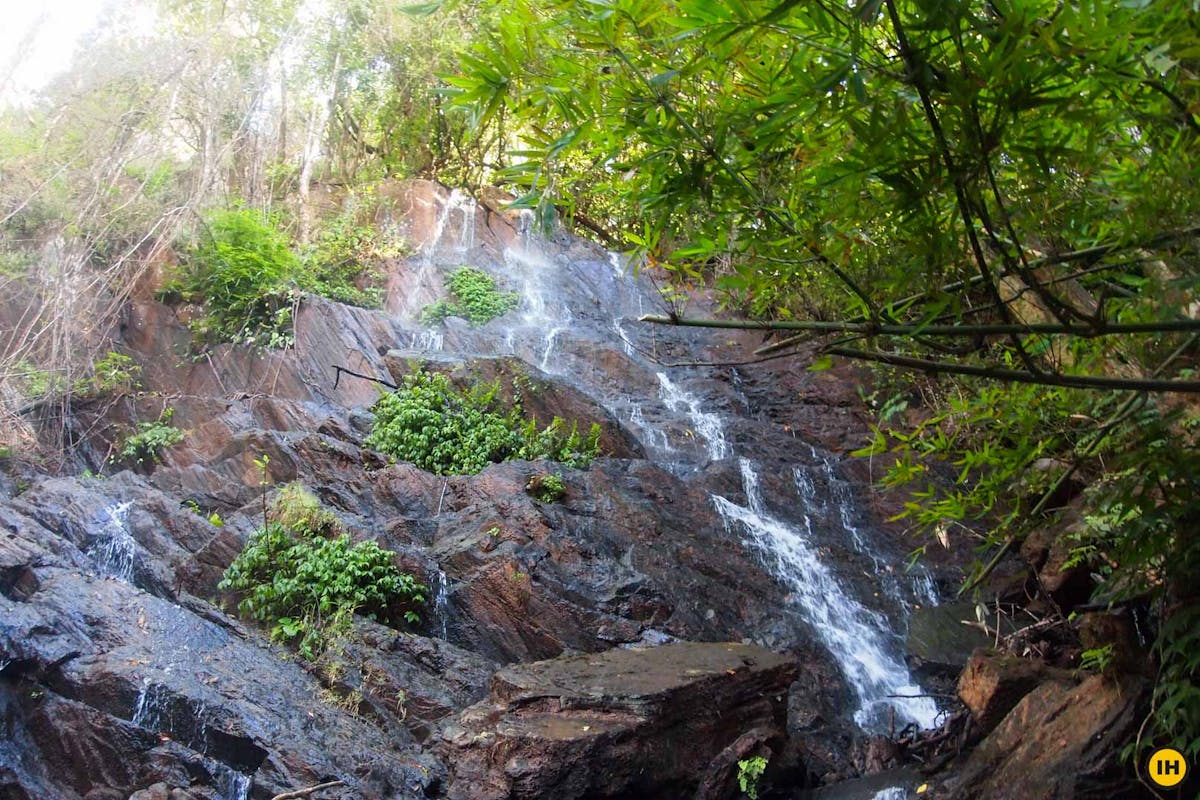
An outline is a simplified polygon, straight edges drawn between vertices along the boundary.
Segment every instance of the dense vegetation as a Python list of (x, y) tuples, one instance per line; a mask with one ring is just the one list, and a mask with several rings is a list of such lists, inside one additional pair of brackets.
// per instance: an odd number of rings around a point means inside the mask
[(302, 252), (277, 220), (251, 208), (219, 209), (208, 214), (199, 240), (188, 248), (183, 266), (164, 292), (168, 300), (174, 297), (203, 306), (204, 315), (192, 323), (192, 330), (204, 341), (242, 342), (269, 348), (287, 347), (294, 343), (294, 317), (303, 292), (309, 292), (353, 305), (376, 306), (382, 301), (381, 289), (358, 286), (373, 260), (402, 252), (398, 244), (389, 244), (372, 228), (355, 224), (352, 216), (342, 215), (322, 228), (314, 244)]
[(600, 425), (594, 422), (586, 435), (580, 433), (577, 420), (568, 429), (565, 421), (557, 417), (543, 429), (534, 418), (524, 418), (519, 404), (505, 410), (499, 401), (499, 383), (479, 382), (466, 391), (458, 390), (446, 375), (421, 370), (406, 376), (398, 389), (382, 396), (374, 406), (375, 424), (365, 443), (383, 452), (437, 474), (475, 474), (490, 464), (512, 459), (549, 459), (582, 469), (599, 454)]
[(427, 306), (422, 312), (422, 320), (428, 323), (440, 322), (452, 316), (465, 318), (475, 325), (480, 325), (508, 313), (519, 305), (520, 299), (517, 293), (498, 290), (493, 278), (484, 271), (469, 267), (461, 267), (449, 274), (446, 279), (446, 287), (450, 295), (450, 300), (441, 300)]

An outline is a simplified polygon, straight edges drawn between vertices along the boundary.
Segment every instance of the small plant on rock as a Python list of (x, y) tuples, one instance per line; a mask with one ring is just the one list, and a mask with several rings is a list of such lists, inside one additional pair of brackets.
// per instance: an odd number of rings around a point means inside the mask
[(91, 377), (77, 381), (74, 386), (74, 392), (86, 397), (116, 394), (124, 394), (140, 388), (141, 367), (130, 357), (115, 351), (110, 351), (107, 355), (97, 360), (93, 365)]
[(526, 484), (526, 491), (537, 500), (546, 503), (558, 501), (566, 495), (566, 487), (562, 478), (552, 473), (541, 472), (532, 476)]
[(494, 279), (484, 271), (469, 267), (461, 267), (448, 275), (446, 285), (452, 299), (435, 302), (422, 311), (422, 320), (428, 324), (440, 322), (451, 316), (463, 317), (475, 325), (481, 325), (513, 310), (519, 305), (520, 299), (517, 293), (498, 290)]
[(118, 459), (140, 465), (161, 463), (161, 451), (185, 439), (184, 431), (169, 424), (174, 412), (174, 408), (165, 408), (157, 421), (138, 423), (134, 433), (125, 439), (118, 454)]
[(271, 626), (272, 638), (296, 644), (302, 656), (313, 661), (324, 653), (336, 624), (343, 627), (351, 614), (358, 613), (385, 624), (418, 622), (415, 606), (423, 603), (427, 588), (408, 574), (399, 572), (393, 561), (393, 554), (370, 540), (353, 544), (334, 515), (322, 507), (318, 499), (297, 484), (290, 484), (276, 496), (267, 525), (256, 532), (225, 573), (218, 588), (239, 593), (238, 612)]
[(757, 800), (759, 780), (765, 771), (768, 761), (766, 757), (760, 756), (756, 756), (738, 761), (738, 771), (737, 778), (740, 790), (751, 800)]

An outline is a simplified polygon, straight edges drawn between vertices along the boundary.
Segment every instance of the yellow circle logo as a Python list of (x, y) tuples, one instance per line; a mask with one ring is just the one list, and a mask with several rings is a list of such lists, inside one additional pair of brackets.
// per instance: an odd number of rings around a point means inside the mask
[(1147, 764), (1146, 770), (1149, 778), (1158, 786), (1167, 788), (1176, 786), (1183, 781), (1188, 771), (1188, 765), (1185, 758), (1179, 751), (1169, 748), (1162, 748), (1152, 754)]

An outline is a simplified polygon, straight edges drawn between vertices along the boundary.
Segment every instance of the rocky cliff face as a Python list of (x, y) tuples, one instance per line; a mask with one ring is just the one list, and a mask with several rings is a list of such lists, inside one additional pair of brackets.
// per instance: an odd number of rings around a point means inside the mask
[[(262, 353), (226, 345), (196, 353), (176, 311), (145, 296), (132, 302), (117, 338), (144, 368), (144, 391), (113, 402), (81, 401), (67, 421), (78, 471), (111, 472), (107, 459), (122, 430), (169, 407), (188, 436), (153, 469), (95, 477), (6, 477), (0, 512), (0, 798), (127, 798), (131, 795), (242, 800), (333, 782), (316, 797), (618, 797), (733, 797), (738, 759), (769, 754), (788, 786), (855, 773), (852, 742), (866, 731), (933, 724), (937, 708), (921, 694), (900, 653), (907, 613), (937, 600), (937, 582), (953, 579), (953, 567), (903, 572), (905, 545), (883, 523), (866, 464), (841, 458), (866, 428), (856, 392), (842, 373), (807, 373), (782, 361), (765, 368), (670, 367), (675, 362), (718, 361), (748, 336), (637, 325), (638, 314), (656, 310), (656, 288), (615, 257), (575, 238), (535, 238), (523, 217), (425, 183), (395, 188), (395, 215), (378, 222), (401, 228), (419, 251), (390, 265), (386, 311), (365, 311), (314, 298), (300, 307), (293, 351)], [(220, 609), (219, 577), (261, 520), (262, 475), (254, 460), (269, 456), (269, 484), (300, 480), (334, 511), (355, 539), (375, 539), (433, 588), (418, 630), (401, 633), (360, 620), (345, 675), (307, 664)], [(391, 381), (418, 359), (463, 381), (519, 377), (537, 414), (599, 420), (607, 456), (584, 470), (560, 469), (567, 495), (555, 504), (534, 500), (523, 489), (539, 465), (509, 461), (468, 477), (438, 477), (363, 448), (378, 385), (334, 372), (333, 365)], [(447, 268), (478, 265), (523, 298), (519, 310), (479, 328), (453, 318), (437, 329), (417, 322), (421, 307), (440, 296)], [(594, 682), (604, 699), (584, 702)]]

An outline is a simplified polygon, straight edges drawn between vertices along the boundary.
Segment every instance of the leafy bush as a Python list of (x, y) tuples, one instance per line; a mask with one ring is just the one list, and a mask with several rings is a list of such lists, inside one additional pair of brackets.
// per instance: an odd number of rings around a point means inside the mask
[(550, 503), (562, 499), (566, 494), (566, 487), (562, 478), (552, 473), (537, 473), (530, 478), (525, 487), (527, 492), (536, 499), (545, 503)]
[(272, 638), (296, 643), (301, 654), (311, 661), (322, 654), (333, 624), (355, 612), (386, 624), (419, 621), (413, 606), (422, 603), (428, 588), (395, 567), (392, 553), (369, 541), (352, 544), (331, 513), (322, 508), (316, 498), (294, 483), (281, 492), (272, 507), (272, 519), (255, 533), (225, 573), (218, 588), (240, 593), (239, 613), (271, 625)]
[(39, 398), (62, 391), (65, 387), (65, 382), (61, 376), (53, 372), (43, 369), (27, 359), (22, 358), (11, 364), (6, 371), (6, 379), (11, 381), (23, 397), (30, 398)]
[(455, 316), (466, 318), (474, 325), (481, 325), (516, 308), (521, 300), (516, 292), (505, 292), (499, 291), (493, 278), (481, 270), (463, 266), (448, 275), (445, 283), (453, 301), (438, 301), (426, 307), (422, 313), (422, 320), (427, 323), (442, 322), (446, 317)]
[(204, 304), (205, 316), (192, 324), (193, 331), (206, 340), (250, 343), (267, 347), (289, 346), (293, 340), (292, 309), (298, 300), (297, 281), (302, 262), (290, 248), (290, 238), (279, 228), (276, 220), (252, 209), (236, 208), (212, 212), (206, 220), (205, 237), (187, 253), (183, 270), (168, 288), (188, 302)]
[(587, 436), (579, 435), (577, 423), (573, 423), (568, 434), (564, 420), (557, 418), (545, 429), (539, 430), (535, 419), (522, 419), (519, 406), (503, 412), (497, 400), (499, 385), (495, 383), (477, 384), (468, 394), (456, 390), (447, 376), (422, 370), (407, 376), (398, 390), (381, 397), (374, 407), (375, 427), (365, 442), (370, 446), (436, 474), (475, 474), (491, 463), (518, 458), (532, 460), (549, 457), (575, 467), (584, 467), (599, 454), (600, 427), (595, 423)]
[(174, 412), (173, 408), (167, 408), (162, 413), (159, 419), (152, 422), (143, 422), (136, 425), (135, 432), (125, 439), (118, 453), (119, 459), (141, 465), (160, 462), (161, 451), (185, 439), (185, 432), (169, 424)]
[(762, 756), (757, 756), (747, 759), (738, 760), (738, 772), (737, 777), (740, 790), (751, 800), (757, 800), (758, 794), (758, 783), (767, 766), (768, 760)]
[(368, 262), (403, 253), (403, 244), (386, 240), (370, 227), (357, 225), (351, 215), (341, 215), (325, 225), (303, 257), (294, 250), (292, 239), (275, 218), (245, 207), (215, 211), (207, 217), (204, 238), (189, 250), (182, 273), (167, 287), (168, 293), (204, 306), (205, 315), (191, 326), (205, 340), (247, 343), (272, 348), (291, 346), (294, 342), (293, 315), (303, 291), (352, 305), (377, 308), (382, 302), (382, 289), (375, 287), (360, 288), (358, 284)]
[[(1200, 519), (1200, 413), (1188, 405), (1144, 395), (1097, 394), (1057, 387), (992, 385), (962, 380), (938, 411), (910, 430), (876, 430), (873, 443), (857, 454), (888, 457), (883, 484), (908, 488), (910, 496), (901, 515), (933, 534), (951, 527), (983, 529), (983, 543), (1004, 552), (1036, 529), (1056, 525), (1055, 499), (1068, 479), (1088, 487), (1074, 500), (1084, 525), (1067, 540), (1073, 547), (1069, 565), (1085, 565), (1096, 581), (1092, 601), (1103, 603), (1132, 599), (1149, 602), (1160, 624), (1154, 648), (1160, 666), (1150, 719), (1128, 754), (1139, 754), (1142, 748), (1169, 744), (1190, 757), (1200, 757), (1200, 597), (1200, 540), (1188, 534)], [(952, 464), (957, 476), (950, 485), (931, 477), (934, 463)], [(1101, 668), (1105, 655), (1100, 647), (1087, 655), (1086, 668)], [(981, 580), (996, 557), (976, 575)]]
[(555, 417), (545, 429), (538, 429), (536, 419), (527, 419), (520, 429), (521, 444), (516, 457), (527, 460), (536, 460), (540, 458), (548, 458), (575, 468), (585, 468), (599, 453), (599, 441), (601, 429), (598, 423), (592, 424), (587, 435), (580, 434), (577, 422), (572, 422), (569, 432), (565, 431), (567, 423), (561, 418)]

